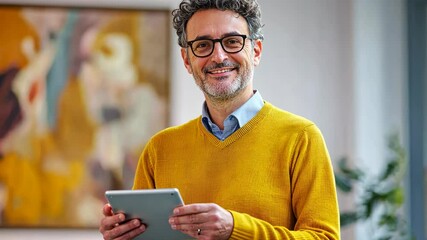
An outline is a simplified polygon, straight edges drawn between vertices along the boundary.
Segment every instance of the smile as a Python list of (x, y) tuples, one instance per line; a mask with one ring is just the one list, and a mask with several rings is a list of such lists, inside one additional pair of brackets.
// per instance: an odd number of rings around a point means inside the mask
[(219, 74), (233, 71), (235, 68), (229, 68), (227, 69), (220, 69), (216, 70), (208, 71), (208, 73), (215, 74)]

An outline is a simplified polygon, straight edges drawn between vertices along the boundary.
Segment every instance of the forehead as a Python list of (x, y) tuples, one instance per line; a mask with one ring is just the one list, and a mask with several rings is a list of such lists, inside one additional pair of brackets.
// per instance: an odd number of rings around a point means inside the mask
[(231, 33), (248, 34), (249, 32), (247, 23), (244, 17), (240, 16), (239, 14), (229, 10), (224, 11), (216, 9), (208, 9), (206, 10), (201, 10), (195, 13), (190, 19), (187, 24), (187, 38), (190, 40), (202, 36), (217, 38), (223, 36), (224, 34)]

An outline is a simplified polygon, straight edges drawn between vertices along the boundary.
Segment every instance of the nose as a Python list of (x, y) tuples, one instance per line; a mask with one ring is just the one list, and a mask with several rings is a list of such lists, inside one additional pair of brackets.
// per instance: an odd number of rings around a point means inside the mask
[(224, 60), (228, 58), (228, 53), (224, 51), (220, 42), (216, 42), (214, 45), (214, 49), (211, 55), (211, 60), (215, 62), (220, 63), (224, 61)]

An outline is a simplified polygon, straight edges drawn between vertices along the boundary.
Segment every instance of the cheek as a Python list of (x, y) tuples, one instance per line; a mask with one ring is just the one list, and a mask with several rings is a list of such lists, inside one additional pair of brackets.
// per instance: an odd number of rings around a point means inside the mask
[(242, 66), (246, 66), (251, 65), (249, 66), (257, 65), (256, 60), (255, 58), (254, 60), (254, 53), (252, 48), (247, 48), (249, 49), (245, 49), (244, 54), (238, 59)]
[(192, 73), (198, 73), (202, 72), (202, 69), (206, 66), (207, 62), (207, 60), (198, 58), (192, 57), (190, 62), (190, 66)]
[(253, 59), (249, 56), (245, 56), (244, 58), (240, 59), (239, 59), (238, 63), (240, 64), (241, 68), (246, 69), (253, 66), (254, 64)]

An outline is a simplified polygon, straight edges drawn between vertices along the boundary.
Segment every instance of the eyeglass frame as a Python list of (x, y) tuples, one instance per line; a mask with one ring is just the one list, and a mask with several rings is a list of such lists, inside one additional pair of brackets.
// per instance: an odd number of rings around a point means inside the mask
[[(232, 35), (228, 35), (221, 38), (212, 39), (206, 38), (195, 39), (191, 41), (187, 41), (187, 47), (189, 47), (190, 48), (192, 52), (196, 57), (203, 58), (211, 56), (215, 48), (215, 43), (219, 42), (221, 46), (221, 47), (226, 53), (233, 54), (241, 52), (245, 46), (246, 42), (245, 39), (254, 40), (244, 34), (230, 34)], [(194, 51), (192, 44), (197, 41), (201, 41), (199, 40), (208, 40), (212, 42), (213, 42), (211, 52), (208, 54), (204, 56), (197, 55)], [(242, 37), (243, 39), (243, 41), (241, 49), (237, 51), (233, 51), (231, 52), (226, 50), (223, 45), (223, 40), (230, 37), (234, 37)]]

